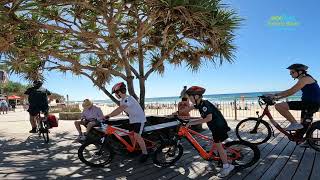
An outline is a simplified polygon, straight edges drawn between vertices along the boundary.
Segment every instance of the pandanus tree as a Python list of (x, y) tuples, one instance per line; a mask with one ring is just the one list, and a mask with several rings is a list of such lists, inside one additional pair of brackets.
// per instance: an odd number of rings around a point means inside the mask
[[(234, 31), (239, 27), (241, 19), (235, 12), (219, 0), (1, 0), (0, 5), (0, 47), (1, 59), (9, 68), (11, 72), (17, 73), (30, 80), (43, 78), (43, 71), (58, 71), (63, 73), (70, 72), (76, 75), (87, 77), (111, 99), (118, 103), (106, 86), (114, 78), (119, 78), (126, 82), (129, 94), (140, 100), (140, 105), (144, 107), (146, 89), (145, 82), (154, 73), (164, 74), (166, 65), (185, 66), (192, 71), (197, 71), (205, 61), (216, 63), (230, 62), (234, 60), (235, 45), (233, 41), (235, 37)], [(134, 80), (139, 83), (139, 99), (134, 87)]]

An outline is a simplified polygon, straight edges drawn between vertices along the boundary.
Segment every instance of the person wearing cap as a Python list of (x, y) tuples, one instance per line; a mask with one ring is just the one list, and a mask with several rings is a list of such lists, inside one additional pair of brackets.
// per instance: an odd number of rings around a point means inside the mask
[(47, 117), (49, 108), (48, 101), (48, 96), (51, 95), (51, 92), (46, 89), (42, 87), (43, 83), (42, 81), (37, 80), (33, 82), (33, 87), (28, 88), (24, 94), (28, 95), (28, 97), (29, 107), (27, 111), (29, 112), (30, 118), (30, 122), (32, 129), (28, 132), (32, 133), (36, 133), (36, 126), (35, 117), (41, 112), (45, 114)]
[(78, 140), (82, 141), (86, 139), (86, 138), (83, 134), (81, 129), (81, 125), (86, 126), (86, 130), (87, 134), (91, 129), (93, 127), (99, 125), (100, 121), (98, 120), (103, 120), (104, 118), (102, 111), (100, 108), (94, 105), (93, 104), (89, 99), (85, 99), (82, 104), (83, 110), (82, 114), (81, 115), (81, 119), (77, 121), (74, 122), (76, 128), (79, 134), (79, 135), (77, 139)]
[[(285, 98), (294, 94), (301, 90), (302, 94), (301, 101), (295, 101), (283, 102), (275, 104), (276, 110), (289, 121), (292, 123), (285, 129), (288, 131), (298, 130), (303, 128), (304, 121), (306, 110), (312, 113), (317, 112), (320, 106), (320, 89), (318, 84), (316, 80), (312, 76), (307, 73), (308, 66), (301, 64), (291, 64), (287, 69), (289, 70), (291, 77), (298, 80), (298, 81), (294, 86), (289, 89), (275, 94), (269, 95), (275, 99)], [(293, 115), (291, 114), (289, 110), (301, 110), (301, 124), (297, 122)]]
[(202, 98), (205, 91), (205, 89), (201, 87), (197, 86), (193, 86), (186, 90), (185, 94), (187, 94), (189, 99), (193, 105), (189, 107), (178, 111), (177, 114), (189, 112), (194, 109), (198, 109), (201, 115), (201, 119), (190, 120), (187, 126), (195, 125), (205, 123), (207, 123), (208, 128), (211, 130), (214, 143), (217, 148), (218, 152), (223, 164), (223, 169), (219, 172), (218, 177), (225, 177), (235, 168), (234, 165), (230, 164), (227, 159), (227, 155), (221, 143), (226, 140), (228, 136), (227, 132), (231, 130), (221, 112), (209, 101)]
[(135, 141), (136, 140), (140, 147), (142, 151), (142, 156), (141, 154), (140, 161), (141, 163), (145, 162), (148, 158), (148, 154), (145, 143), (141, 135), (143, 131), (144, 125), (146, 121), (145, 113), (144, 112), (140, 105), (135, 98), (126, 94), (126, 85), (122, 82), (115, 84), (112, 89), (112, 93), (114, 93), (116, 97), (120, 100), (120, 106), (114, 110), (114, 111), (104, 117), (107, 119), (118, 115), (123, 111), (127, 113), (129, 117), (129, 121), (132, 126), (132, 129), (134, 133), (134, 139), (130, 139), (134, 145)]

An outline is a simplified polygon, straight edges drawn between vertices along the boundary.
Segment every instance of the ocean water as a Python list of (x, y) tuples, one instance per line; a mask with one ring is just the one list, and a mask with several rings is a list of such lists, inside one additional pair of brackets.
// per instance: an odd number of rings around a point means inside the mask
[[(204, 99), (215, 102), (219, 102), (223, 101), (230, 102), (235, 100), (240, 101), (253, 101), (257, 100), (258, 96), (260, 96), (264, 94), (267, 94), (272, 93), (273, 94), (277, 92), (251, 92), (249, 93), (238, 93), (224, 94), (220, 94), (204, 95)], [(180, 100), (179, 96), (175, 96), (171, 97), (162, 97), (150, 98), (146, 98), (146, 104), (152, 104), (156, 103), (163, 104), (174, 104), (179, 102)], [(114, 104), (111, 100), (107, 99), (108, 100), (94, 100), (94, 103), (103, 104)], [(301, 96), (301, 92), (299, 92), (288, 98), (290, 100), (300, 100)], [(80, 103), (83, 101), (73, 101), (76, 103)]]

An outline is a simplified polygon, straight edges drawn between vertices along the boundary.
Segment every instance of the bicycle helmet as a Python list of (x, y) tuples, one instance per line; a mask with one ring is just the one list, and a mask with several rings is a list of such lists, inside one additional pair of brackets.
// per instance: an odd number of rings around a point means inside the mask
[(115, 84), (112, 88), (112, 94), (118, 91), (126, 89), (126, 85), (122, 82)]
[(292, 70), (294, 70), (298, 72), (299, 71), (307, 71), (308, 68), (309, 67), (303, 64), (294, 64), (290, 65), (287, 69)]
[(197, 86), (193, 86), (189, 88), (185, 93), (188, 95), (203, 95), (205, 91), (205, 88), (204, 88)]

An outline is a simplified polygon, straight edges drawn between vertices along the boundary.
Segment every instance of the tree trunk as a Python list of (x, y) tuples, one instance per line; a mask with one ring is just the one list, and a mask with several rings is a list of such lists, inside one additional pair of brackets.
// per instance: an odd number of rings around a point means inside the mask
[[(139, 68), (139, 77), (140, 95), (140, 105), (144, 111), (145, 108), (145, 80), (146, 80), (144, 76), (144, 62), (143, 64), (144, 56), (142, 42), (141, 38), (138, 42), (138, 50)], [(138, 36), (142, 36), (141, 32), (139, 30), (138, 32)], [(140, 23), (142, 22), (137, 22)]]
[(133, 77), (132, 75), (129, 79), (128, 77), (127, 84), (127, 88), (129, 95), (133, 96), (137, 101), (138, 99), (138, 98), (134, 90), (133, 81)]
[(139, 79), (140, 89), (140, 105), (144, 111), (145, 107), (145, 80), (143, 77)]
[(120, 102), (111, 94), (107, 91), (105, 87), (101, 86), (98, 86), (110, 99), (118, 105), (120, 105)]

